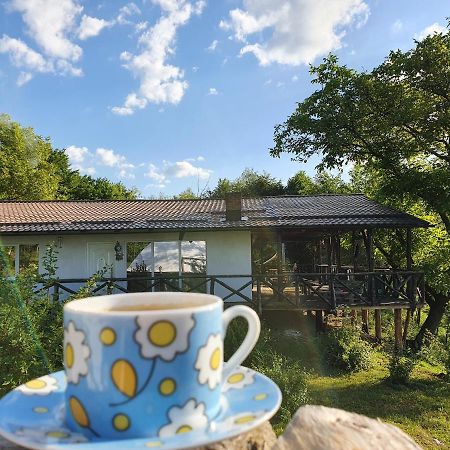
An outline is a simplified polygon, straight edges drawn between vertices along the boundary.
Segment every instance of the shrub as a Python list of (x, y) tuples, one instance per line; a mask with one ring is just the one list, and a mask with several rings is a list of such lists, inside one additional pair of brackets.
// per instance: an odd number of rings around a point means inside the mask
[(332, 368), (340, 370), (352, 372), (366, 369), (370, 367), (372, 362), (372, 356), (373, 350), (370, 344), (362, 339), (359, 330), (350, 326), (342, 326), (344, 327), (334, 329), (330, 331), (321, 338), (324, 358), (327, 365)]
[(405, 385), (409, 383), (410, 377), (414, 368), (418, 361), (418, 356), (412, 352), (407, 350), (394, 350), (391, 355), (389, 363), (389, 375), (388, 379), (391, 383), (399, 385)]
[[(283, 398), (282, 404), (276, 415), (272, 418), (271, 422), (274, 429), (277, 434), (281, 433), (289, 422), (299, 407), (307, 403), (309, 399), (306, 382), (306, 373), (297, 361), (284, 355), (277, 349), (274, 335), (263, 322), (259, 340), (254, 349), (244, 363), (244, 365), (264, 374), (273, 380), (281, 390)], [(246, 333), (246, 325), (244, 320), (237, 319), (230, 324), (225, 341), (225, 356), (227, 360), (230, 357), (241, 343)]]

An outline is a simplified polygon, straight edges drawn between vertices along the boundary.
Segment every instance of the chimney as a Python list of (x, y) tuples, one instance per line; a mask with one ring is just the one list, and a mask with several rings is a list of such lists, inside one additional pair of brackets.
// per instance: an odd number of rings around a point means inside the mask
[(241, 221), (242, 203), (242, 192), (230, 192), (225, 195), (226, 215), (226, 221)]

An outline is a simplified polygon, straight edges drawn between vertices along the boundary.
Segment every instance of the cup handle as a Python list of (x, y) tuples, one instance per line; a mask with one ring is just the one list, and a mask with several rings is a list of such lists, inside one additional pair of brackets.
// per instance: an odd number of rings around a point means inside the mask
[(259, 337), (261, 327), (259, 317), (253, 309), (243, 305), (238, 305), (226, 309), (223, 313), (223, 320), (224, 338), (228, 327), (232, 320), (238, 317), (242, 317), (246, 319), (248, 323), (248, 331), (243, 341), (237, 350), (224, 365), (222, 373), (223, 375), (223, 379), (226, 379), (231, 372), (245, 360), (254, 347)]

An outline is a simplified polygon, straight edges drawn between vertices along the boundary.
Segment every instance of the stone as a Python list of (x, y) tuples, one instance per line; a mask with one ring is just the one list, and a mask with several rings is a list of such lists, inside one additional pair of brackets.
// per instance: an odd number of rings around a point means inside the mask
[(395, 426), (354, 413), (348, 412), (338, 409), (321, 406), (306, 405), (299, 409), (282, 435), (271, 450), (322, 450), (326, 449), (341, 450), (377, 450), (387, 448), (391, 450), (417, 450), (421, 449), (409, 436)]
[(249, 431), (234, 438), (207, 445), (194, 450), (270, 450), (274, 445), (277, 439), (270, 423), (267, 421), (260, 426)]

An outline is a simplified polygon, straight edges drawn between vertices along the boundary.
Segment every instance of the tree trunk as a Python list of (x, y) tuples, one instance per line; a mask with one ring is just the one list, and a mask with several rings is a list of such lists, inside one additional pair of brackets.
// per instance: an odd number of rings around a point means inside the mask
[(414, 341), (414, 347), (419, 348), (422, 346), (424, 337), (427, 331), (433, 334), (436, 334), (440, 323), (445, 312), (446, 306), (450, 299), (446, 295), (434, 292), (433, 294), (434, 298), (434, 302), (430, 302), (430, 308), (429, 313), (421, 328)]

